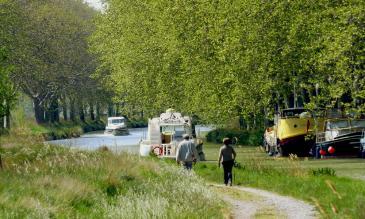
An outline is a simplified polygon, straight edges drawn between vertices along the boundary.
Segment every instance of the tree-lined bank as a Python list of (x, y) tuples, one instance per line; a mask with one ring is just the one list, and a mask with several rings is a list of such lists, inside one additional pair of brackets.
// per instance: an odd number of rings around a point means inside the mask
[[(87, 4), (77, 0), (57, 1), (18, 1), (2, 0), (0, 4), (1, 28), (0, 41), (1, 51), (1, 81), (0, 85), (1, 97), (0, 118), (5, 117), (9, 120), (11, 108), (15, 100), (15, 92), (21, 92), (32, 98), (35, 118), (38, 123), (58, 123), (61, 116), (63, 120), (79, 121), (84, 122), (88, 119), (93, 120), (99, 120), (102, 110), (106, 110), (107, 106), (112, 104), (112, 93), (103, 88), (103, 79), (92, 76), (98, 64), (96, 56), (89, 53), (87, 39), (94, 30), (93, 20), (98, 12), (91, 8)], [(9, 123), (2, 125), (8, 128)]]
[(220, 123), (237, 116), (243, 118), (247, 127), (255, 127), (276, 108), (302, 106), (307, 103), (307, 107), (338, 107), (361, 113), (364, 109), (364, 40), (365, 2), (360, 0), (334, 1), (327, 0), (315, 1), (245, 1), (241, 0), (219, 1), (192, 0), (182, 1), (169, 1), (165, 0), (145, 1), (107, 0), (108, 9), (96, 19), (96, 31), (92, 37), (92, 48), (100, 57), (101, 65), (100, 70), (110, 71), (109, 86), (117, 91), (119, 99), (143, 109), (147, 115), (154, 115), (168, 106), (174, 106), (186, 112), (200, 116), (206, 121)]

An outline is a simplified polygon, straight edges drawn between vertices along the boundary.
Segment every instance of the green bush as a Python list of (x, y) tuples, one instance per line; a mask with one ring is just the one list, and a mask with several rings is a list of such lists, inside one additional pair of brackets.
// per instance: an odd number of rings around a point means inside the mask
[(87, 121), (85, 122), (76, 123), (72, 122), (65, 122), (43, 125), (35, 125), (32, 129), (33, 134), (37, 135), (41, 135), (44, 139), (49, 140), (63, 139), (66, 138), (79, 137), (82, 133), (100, 130), (104, 130), (105, 128), (105, 124), (101, 121)]
[(87, 121), (83, 123), (80, 123), (81, 126), (83, 130), (83, 132), (89, 132), (93, 131), (104, 130), (105, 128), (105, 123), (101, 122), (103, 121), (97, 120), (98, 121), (94, 120), (96, 121)]
[(262, 131), (258, 130), (248, 131), (233, 129), (229, 129), (219, 128), (221, 129), (216, 129), (209, 132), (206, 136), (208, 142), (221, 143), (222, 143), (222, 139), (226, 137), (231, 138), (232, 138), (236, 137), (238, 140), (237, 144), (246, 145), (261, 145), (262, 143)]
[(148, 123), (149, 122), (145, 119), (129, 119), (127, 122), (128, 129), (129, 128), (138, 128), (147, 127)]
[(326, 168), (323, 168), (313, 169), (309, 171), (311, 172), (313, 176), (335, 176), (336, 174), (335, 170), (333, 168), (325, 167)]

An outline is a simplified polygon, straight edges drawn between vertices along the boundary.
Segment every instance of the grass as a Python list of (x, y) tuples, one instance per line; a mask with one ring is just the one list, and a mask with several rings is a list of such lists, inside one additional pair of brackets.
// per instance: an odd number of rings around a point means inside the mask
[[(241, 163), (241, 168), (234, 168), (234, 184), (260, 188), (301, 199), (316, 205), (323, 218), (365, 218), (365, 210), (363, 206), (365, 205), (365, 181), (356, 179), (356, 177), (365, 175), (365, 160), (355, 159), (332, 159), (322, 160), (300, 159), (296, 157), (284, 158), (274, 158), (266, 156), (259, 147), (241, 147), (236, 148), (237, 154), (237, 161)], [(220, 145), (207, 143), (204, 149), (208, 161), (199, 163), (195, 169), (196, 173), (211, 182), (222, 183), (223, 177), (222, 169), (217, 168), (217, 156)], [(347, 176), (354, 176), (355, 178), (350, 178)]]
[(0, 171), (0, 218), (158, 218), (225, 218), (229, 216), (227, 205), (219, 200), (217, 194), (206, 185), (203, 179), (172, 164), (158, 159), (141, 159), (137, 156), (125, 153), (119, 154), (113, 154), (105, 146), (94, 152), (76, 150), (44, 144), (44, 133), (60, 131), (73, 128), (74, 124), (63, 124), (52, 127), (40, 126), (28, 119), (20, 112), (14, 114), (13, 127), (8, 135), (0, 135), (0, 151), (3, 167)]
[[(137, 156), (125, 153), (118, 155), (112, 153), (105, 149), (92, 152), (80, 151), (40, 144), (37, 139), (28, 139), (8, 147), (2, 147), (1, 151), (4, 165), (4, 169), (0, 171), (0, 218), (151, 218), (224, 218), (226, 207), (200, 177), (163, 161), (155, 159), (141, 159)], [(2, 143), (10, 141), (2, 139)]]

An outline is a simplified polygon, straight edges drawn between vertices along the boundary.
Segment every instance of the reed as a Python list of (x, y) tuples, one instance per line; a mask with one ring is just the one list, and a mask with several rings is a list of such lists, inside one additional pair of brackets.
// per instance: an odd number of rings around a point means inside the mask
[(200, 177), (191, 172), (187, 172), (170, 163), (154, 159), (142, 159), (137, 156), (125, 153), (117, 155), (107, 150), (100, 150), (92, 152), (88, 152), (36, 143), (27, 145), (23, 142), (3, 149), (4, 168), (0, 173), (0, 218), (136, 218), (223, 218), (226, 207)]

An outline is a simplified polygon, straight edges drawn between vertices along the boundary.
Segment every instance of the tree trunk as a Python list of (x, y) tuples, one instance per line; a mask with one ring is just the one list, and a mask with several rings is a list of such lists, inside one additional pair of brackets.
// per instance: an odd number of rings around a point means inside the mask
[(49, 114), (50, 122), (53, 123), (59, 122), (59, 106), (58, 99), (56, 98), (54, 98), (51, 102), (49, 109)]
[(90, 108), (89, 109), (90, 119), (94, 121), (95, 120), (94, 107), (92, 103), (90, 103), (89, 106)]
[(68, 108), (67, 107), (67, 102), (65, 97), (62, 101), (62, 106), (63, 104), (62, 108), (63, 118), (66, 122), (68, 120), (68, 116), (67, 112)]
[(290, 105), (289, 101), (290, 102), (289, 98), (287, 96), (284, 98), (284, 102), (285, 108), (289, 108), (289, 103)]
[(80, 101), (79, 103), (79, 107), (78, 105), (79, 111), (79, 115), (80, 121), (85, 122), (85, 114), (83, 105)]
[(73, 99), (70, 99), (70, 120), (74, 122), (76, 122), (76, 118), (75, 107), (75, 103)]
[(36, 121), (38, 124), (43, 123), (45, 122), (44, 112), (45, 114), (43, 107), (40, 102), (36, 97), (34, 100), (33, 98), (34, 109)]
[(114, 105), (110, 104), (108, 106), (108, 117), (112, 117), (113, 115), (113, 106)]
[(44, 116), (44, 121), (46, 122), (50, 122), (51, 118), (51, 111), (49, 105), (45, 111)]
[(10, 118), (11, 116), (10, 107), (7, 103), (6, 108), (6, 112), (5, 112), (6, 114), (4, 118), (4, 128), (9, 130), (10, 128)]
[(99, 121), (100, 119), (100, 104), (101, 103), (97, 102), (96, 107), (96, 120)]
[(3, 168), (2, 157), (0, 152), (0, 167), (1, 171)]
[(115, 116), (119, 116), (119, 106), (117, 103), (115, 106)]
[(253, 129), (256, 129), (257, 127), (257, 117), (255, 113), (254, 112), (253, 119)]

